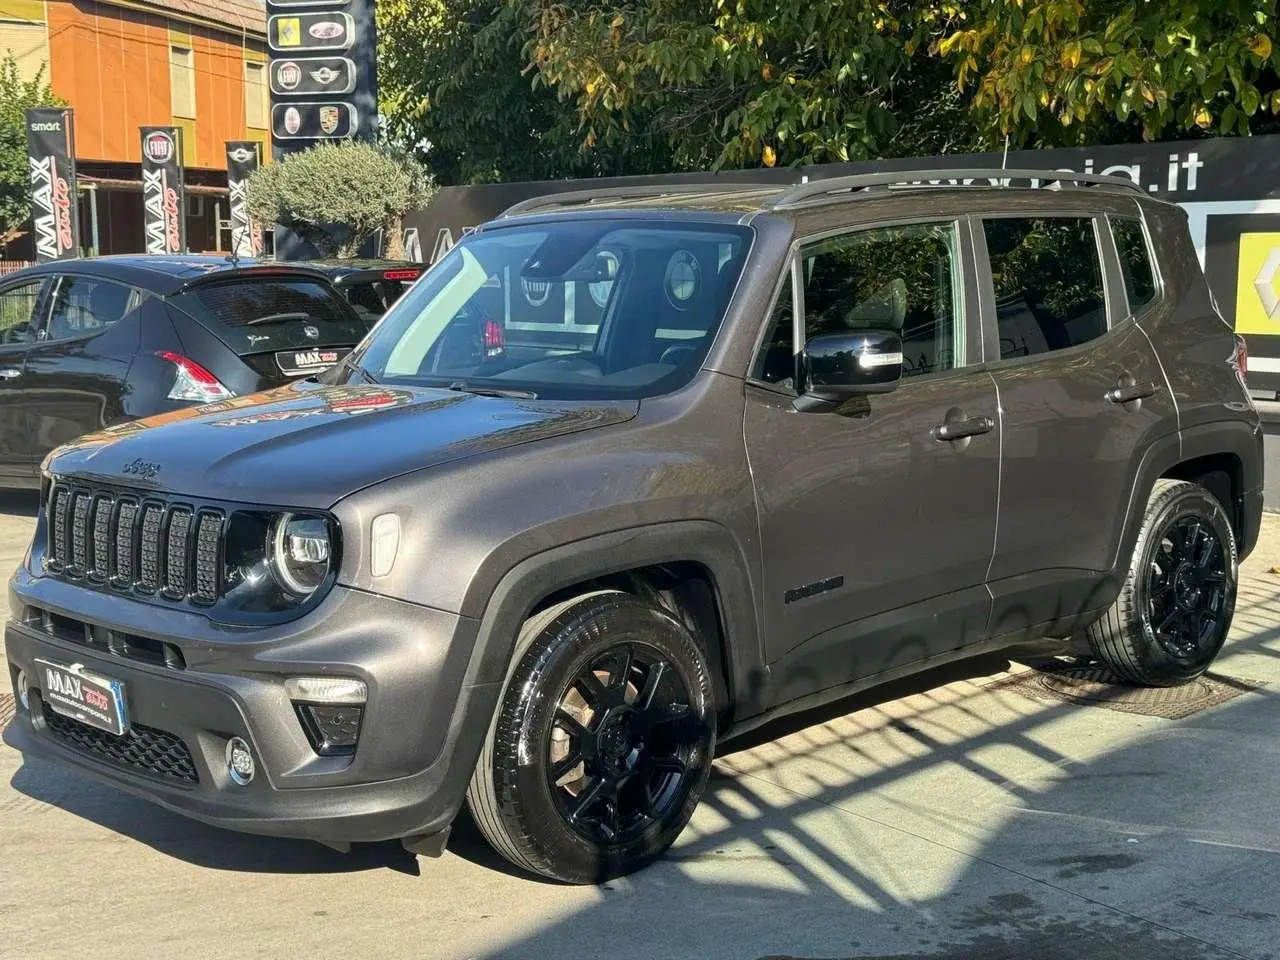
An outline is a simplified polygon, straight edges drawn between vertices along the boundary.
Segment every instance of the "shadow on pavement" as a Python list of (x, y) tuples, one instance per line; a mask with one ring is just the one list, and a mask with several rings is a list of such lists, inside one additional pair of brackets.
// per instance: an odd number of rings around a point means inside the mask
[(38, 491), (16, 490), (8, 490), (0, 489), (0, 516), (28, 518), (35, 518), (38, 509), (39, 499)]

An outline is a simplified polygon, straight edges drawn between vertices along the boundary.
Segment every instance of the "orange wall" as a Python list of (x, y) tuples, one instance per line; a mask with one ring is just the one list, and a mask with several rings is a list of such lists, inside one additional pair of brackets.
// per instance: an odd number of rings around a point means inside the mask
[[(50, 35), (51, 83), (54, 93), (65, 99), (75, 110), (76, 153), (80, 159), (138, 163), (141, 159), (139, 126), (172, 124), (169, 52), (171, 42), (185, 44), (188, 37), (194, 53), (196, 83), (195, 156), (189, 155), (188, 165), (216, 169), (225, 167), (224, 141), (245, 138), (243, 44), (238, 36), (88, 0), (50, 0), (46, 5)], [(260, 50), (261, 42), (249, 41)]]

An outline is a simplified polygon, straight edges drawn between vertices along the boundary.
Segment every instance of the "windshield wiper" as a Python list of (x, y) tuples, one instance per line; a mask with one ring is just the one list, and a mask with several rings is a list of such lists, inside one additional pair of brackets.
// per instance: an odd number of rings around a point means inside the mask
[(282, 312), (258, 317), (247, 321), (244, 325), (251, 326), (294, 321), (303, 321), (311, 319), (311, 315), (305, 312)]
[(380, 384), (376, 377), (363, 367), (353, 360), (353, 354), (347, 354), (338, 365), (352, 371), (363, 378), (368, 383), (374, 385)]
[(537, 394), (530, 391), (471, 384), (460, 380), (449, 384), (447, 388), (452, 391), (463, 392), (479, 396), (519, 399), (537, 399)]

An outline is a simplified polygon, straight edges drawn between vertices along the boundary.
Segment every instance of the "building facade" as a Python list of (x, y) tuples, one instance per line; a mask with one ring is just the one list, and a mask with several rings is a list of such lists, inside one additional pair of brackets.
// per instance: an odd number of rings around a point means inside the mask
[[(187, 186), (187, 237), (191, 251), (228, 250), (230, 239), (222, 222), (228, 218), (224, 143), (229, 140), (257, 140), (269, 151), (269, 100), (264, 6), (249, 0), (0, 0), (0, 53), (13, 52), (23, 77), (34, 77), (42, 68), (54, 94), (73, 107), (82, 242), (86, 253), (140, 252), (144, 249), (140, 162), (140, 125), (172, 125), (182, 128)], [(3, 256), (9, 260), (30, 258), (29, 237), (11, 244)]]

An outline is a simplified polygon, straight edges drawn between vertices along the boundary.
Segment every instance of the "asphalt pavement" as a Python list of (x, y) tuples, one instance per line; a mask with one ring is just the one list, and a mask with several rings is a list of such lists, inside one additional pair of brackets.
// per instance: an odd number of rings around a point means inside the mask
[[(778, 726), (723, 751), (702, 807), (668, 858), (632, 877), (599, 887), (565, 887), (515, 875), (463, 824), (443, 859), (412, 859), (393, 843), (359, 846), (346, 856), (309, 843), (248, 837), (204, 827), (0, 746), (0, 958), (192, 958), (309, 957), (374, 958), (694, 958), (837, 957), (1076, 960), (1273, 958), (1280, 943), (1280, 580), (1267, 571), (1280, 561), (1280, 516), (1268, 517), (1261, 547), (1244, 569), (1232, 639), (1215, 668), (1228, 700), (1176, 720), (1124, 711), (1124, 695), (1086, 705), (1023, 696), (1001, 682), (1029, 675), (1021, 665), (988, 662), (963, 674), (940, 676)], [(31, 499), (0, 496), (0, 568), (19, 562), (31, 525)]]

